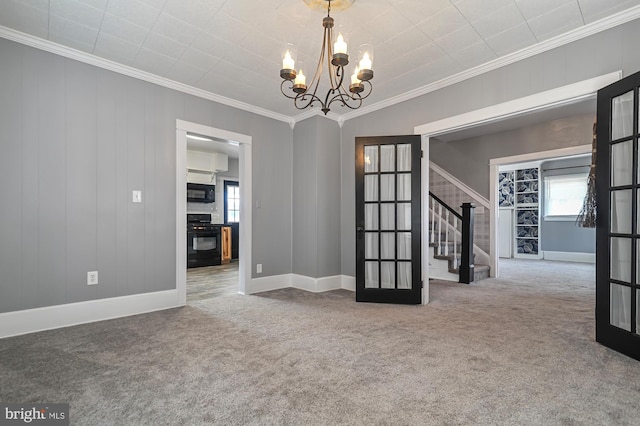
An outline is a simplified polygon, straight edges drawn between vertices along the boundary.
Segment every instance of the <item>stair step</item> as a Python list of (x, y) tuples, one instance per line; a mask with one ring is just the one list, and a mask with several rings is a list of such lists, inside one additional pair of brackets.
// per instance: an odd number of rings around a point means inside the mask
[[(489, 265), (479, 264), (475, 264), (474, 267), (474, 282), (475, 282), (488, 278), (490, 273), (490, 267)], [(459, 274), (459, 269), (450, 269), (450, 272), (457, 274)]]

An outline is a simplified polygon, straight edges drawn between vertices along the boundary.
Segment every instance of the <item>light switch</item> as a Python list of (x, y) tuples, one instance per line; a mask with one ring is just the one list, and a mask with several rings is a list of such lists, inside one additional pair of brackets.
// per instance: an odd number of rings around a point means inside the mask
[(141, 203), (142, 201), (142, 192), (139, 190), (133, 190), (132, 195), (132, 202), (135, 203)]

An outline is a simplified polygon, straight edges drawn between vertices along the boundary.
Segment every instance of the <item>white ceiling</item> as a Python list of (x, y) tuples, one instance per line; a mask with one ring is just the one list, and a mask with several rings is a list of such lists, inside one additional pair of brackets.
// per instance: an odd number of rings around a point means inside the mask
[[(322, 13), (309, 9), (302, 0), (0, 0), (0, 25), (135, 68), (218, 95), (288, 116), (295, 116), (300, 112), (280, 92), (281, 51), (286, 42), (294, 42), (298, 48), (298, 60), (315, 67), (322, 39)], [(640, 0), (357, 0), (351, 8), (331, 15), (346, 29), (352, 58), (357, 54), (357, 45), (367, 42), (375, 46), (373, 93), (365, 102), (370, 104), (386, 100), (539, 43), (639, 5)], [(348, 111), (334, 106), (332, 112), (342, 114)]]
[(204, 137), (200, 135), (194, 135), (194, 136), (208, 139), (210, 140), (205, 140), (193, 139), (189, 137), (190, 132), (187, 137), (187, 150), (211, 153), (224, 153), (230, 158), (239, 159), (239, 146), (230, 141), (209, 137), (208, 136)]

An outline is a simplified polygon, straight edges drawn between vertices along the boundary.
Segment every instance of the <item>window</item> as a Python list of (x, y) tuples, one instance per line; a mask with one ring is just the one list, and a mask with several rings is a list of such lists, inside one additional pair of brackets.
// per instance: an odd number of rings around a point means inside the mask
[(587, 190), (587, 173), (576, 174), (553, 176), (546, 176), (544, 179), (545, 185), (544, 212), (545, 218), (550, 217), (557, 217), (562, 220), (560, 217), (564, 217), (569, 220), (573, 219), (580, 213)]
[(240, 202), (240, 198), (238, 182), (232, 181), (224, 181), (225, 203), (225, 223), (235, 222), (239, 222), (240, 216), (239, 217)]

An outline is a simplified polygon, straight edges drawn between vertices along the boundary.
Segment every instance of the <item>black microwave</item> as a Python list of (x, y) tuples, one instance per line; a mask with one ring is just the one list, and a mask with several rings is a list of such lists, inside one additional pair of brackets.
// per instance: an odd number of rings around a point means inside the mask
[(215, 202), (215, 186), (213, 185), (191, 183), (187, 183), (187, 202), (211, 203)]

